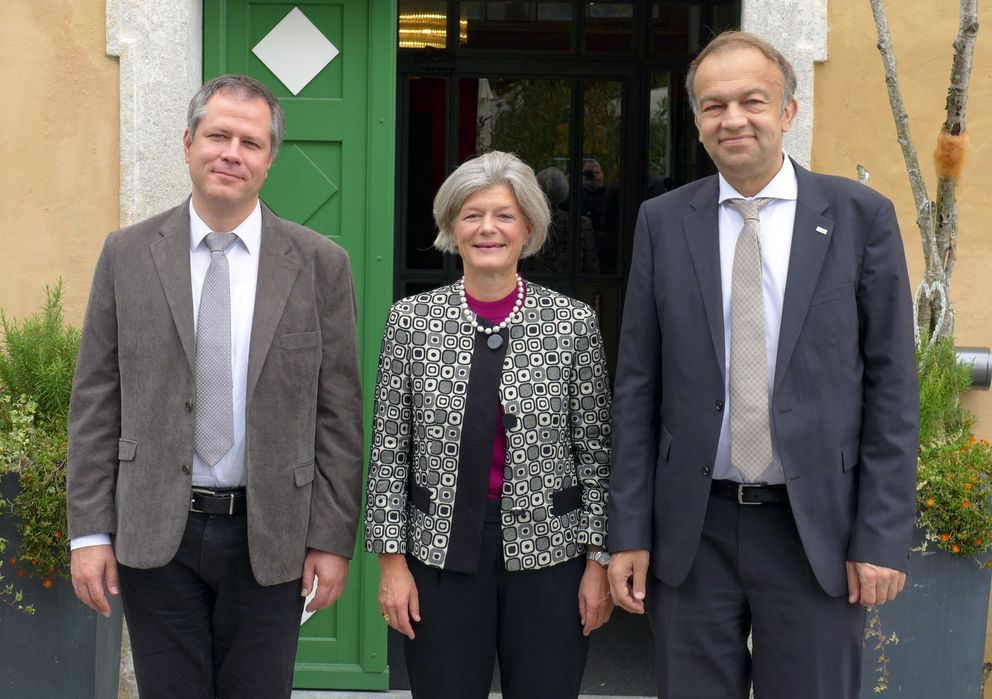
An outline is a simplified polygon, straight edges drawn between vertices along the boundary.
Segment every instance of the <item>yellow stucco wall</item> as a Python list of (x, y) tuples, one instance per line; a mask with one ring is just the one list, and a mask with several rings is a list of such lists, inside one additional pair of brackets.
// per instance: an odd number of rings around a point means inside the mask
[(21, 317), (38, 309), (44, 298), (44, 288), (61, 276), (65, 282), (67, 317), (74, 324), (80, 324), (94, 267), (105, 234), (119, 225), (118, 60), (106, 56), (105, 0), (20, 0), (1, 3), (0, 25), (0, 93), (5, 99), (0, 139), (0, 307), (10, 316)]
[[(854, 177), (859, 162), (871, 172), (870, 184), (895, 202), (906, 247), (913, 288), (923, 277), (923, 257), (914, 204), (889, 105), (869, 0), (829, 2), (829, 59), (816, 67), (812, 166), (819, 171)], [(992, 168), (992, 33), (987, 17), (979, 17), (986, 22), (978, 34), (966, 119), (971, 145), (958, 194), (960, 209), (959, 257), (951, 283), (951, 296), (956, 308), (956, 342), (960, 345), (992, 346), (992, 235), (987, 222), (992, 219), (992, 201), (987, 182)], [(888, 3), (888, 16), (910, 128), (931, 198), (936, 195), (932, 153), (945, 114), (944, 110), (960, 4), (955, 0), (902, 0)], [(992, 393), (972, 391), (965, 401), (978, 418), (978, 435), (992, 438)]]

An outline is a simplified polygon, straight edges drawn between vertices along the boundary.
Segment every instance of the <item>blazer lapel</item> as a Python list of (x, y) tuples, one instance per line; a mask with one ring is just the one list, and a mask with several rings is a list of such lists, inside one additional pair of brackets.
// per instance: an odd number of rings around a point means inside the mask
[(282, 223), (266, 206), (262, 204), (262, 223), (257, 284), (248, 361), (246, 400), (250, 401), (262, 368), (301, 265), (294, 255), (292, 246), (283, 230)]
[(720, 267), (718, 206), (716, 206), (719, 194), (718, 179), (714, 176), (703, 186), (690, 203), (693, 210), (684, 220), (684, 233), (703, 302), (713, 344), (714, 352), (722, 374), (726, 377), (724, 325), (721, 274)]
[(190, 261), (190, 223), (188, 211), (189, 198), (165, 222), (159, 232), (159, 237), (154, 240), (150, 249), (152, 258), (170, 309), (175, 326), (190, 368), (194, 368), (195, 346)]
[(798, 184), (798, 192), (795, 218), (777, 353), (774, 388), (778, 387), (787, 368), (804, 322), (811, 298), (816, 287), (834, 226), (834, 221), (824, 215), (829, 205), (827, 200), (810, 172), (793, 162)]

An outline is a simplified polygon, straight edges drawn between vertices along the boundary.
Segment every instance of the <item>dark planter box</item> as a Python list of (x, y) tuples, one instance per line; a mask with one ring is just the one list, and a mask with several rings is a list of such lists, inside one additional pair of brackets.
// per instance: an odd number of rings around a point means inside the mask
[(880, 695), (874, 692), (878, 676), (876, 668), (878, 658), (874, 638), (867, 639), (863, 657), (862, 699), (888, 696), (927, 699), (942, 697), (957, 699), (980, 699), (982, 692), (983, 667), (992, 570), (979, 568), (975, 561), (933, 550), (923, 553), (913, 553), (910, 558), (906, 589), (896, 600), (879, 608), (881, 631), (887, 635), (894, 633), (898, 636), (898, 644), (887, 644), (885, 652), (888, 657), (889, 686), (887, 692)]
[(0, 655), (0, 697), (37, 697), (41, 699), (117, 699), (118, 693), (122, 615), (118, 598), (113, 601), (114, 612), (109, 620), (86, 607), (76, 598), (70, 581), (54, 577), (51, 589), (45, 589), (39, 579), (15, 576), (20, 564), (12, 566), (9, 559), (15, 558), (19, 539), (12, 516), (3, 514), (0, 518), (0, 537), (7, 540), (3, 570), (5, 580), (24, 592), (25, 602), (35, 605), (35, 615), (27, 615), (0, 602), (0, 628), (3, 640)]

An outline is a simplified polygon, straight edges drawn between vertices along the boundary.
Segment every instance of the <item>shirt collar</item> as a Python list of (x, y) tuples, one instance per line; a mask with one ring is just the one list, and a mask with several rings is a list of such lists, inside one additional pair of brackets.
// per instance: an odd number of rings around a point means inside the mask
[[(260, 249), (261, 227), (262, 218), (260, 204), (256, 202), (255, 208), (233, 231), (251, 255), (256, 255)], [(209, 227), (200, 217), (195, 210), (191, 199), (189, 204), (190, 226), (190, 246), (191, 252), (202, 244), (204, 238), (212, 231)]]
[[(798, 196), (798, 186), (794, 167), (790, 158), (783, 150), (783, 164), (779, 171), (767, 185), (752, 198), (769, 198), (796, 201)], [(719, 204), (723, 203), (729, 199), (739, 198), (748, 199), (753, 197), (744, 197), (731, 185), (727, 181), (722, 174), (719, 174)]]

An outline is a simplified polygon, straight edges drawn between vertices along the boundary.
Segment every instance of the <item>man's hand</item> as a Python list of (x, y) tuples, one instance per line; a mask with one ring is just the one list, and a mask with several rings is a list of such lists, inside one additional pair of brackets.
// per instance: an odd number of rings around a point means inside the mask
[(650, 555), (648, 550), (630, 550), (612, 554), (608, 572), (611, 591), (614, 601), (629, 613), (644, 614), (645, 610), (644, 606), (646, 579)]
[(614, 606), (610, 591), (606, 568), (595, 561), (587, 561), (585, 571), (581, 580), (578, 595), (580, 618), (583, 628), (583, 635), (588, 636), (595, 630), (603, 625), (609, 620)]
[(301, 596), (305, 597), (309, 595), (317, 577), (317, 589), (313, 598), (306, 607), (306, 611), (315, 612), (328, 607), (340, 597), (347, 583), (349, 560), (342, 556), (315, 549), (309, 548), (304, 563)]
[(76, 596), (87, 606), (106, 617), (110, 617), (111, 611), (109, 603), (104, 593), (104, 584), (109, 594), (115, 596), (119, 595), (119, 586), (115, 556), (112, 545), (106, 544), (75, 549), (71, 553), (71, 573), (72, 583)]
[(414, 639), (415, 635), (411, 622), (421, 621), (417, 586), (409, 569), (404, 554), (379, 554), (380, 569), (379, 608), (387, 624), (409, 638)]
[(847, 561), (846, 565), (849, 594), (849, 604), (859, 603), (863, 606), (880, 606), (895, 599), (898, 593), (903, 591), (906, 579), (906, 574), (900, 571), (863, 562)]

